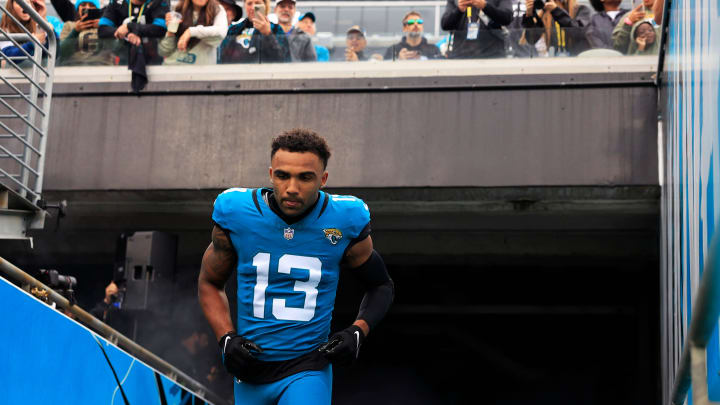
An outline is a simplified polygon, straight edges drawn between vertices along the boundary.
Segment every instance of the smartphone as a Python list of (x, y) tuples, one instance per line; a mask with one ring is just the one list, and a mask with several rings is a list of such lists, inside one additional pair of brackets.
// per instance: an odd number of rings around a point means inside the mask
[(264, 4), (255, 4), (253, 8), (254, 8), (254, 12), (257, 14), (261, 14), (265, 15), (266, 13), (266, 8)]
[(83, 17), (84, 20), (93, 20), (100, 19), (103, 15), (103, 10), (101, 9), (86, 9), (86, 10)]

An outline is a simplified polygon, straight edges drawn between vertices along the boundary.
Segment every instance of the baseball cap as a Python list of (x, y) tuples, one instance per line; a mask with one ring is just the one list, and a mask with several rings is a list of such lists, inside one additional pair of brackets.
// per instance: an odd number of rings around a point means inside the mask
[(290, 1), (294, 3), (296, 3), (296, 0), (274, 0), (273, 3), (273, 7), (278, 5), (278, 4), (283, 2), (286, 1)]
[(235, 17), (232, 21), (234, 22), (239, 20), (243, 15), (243, 11), (241, 7), (233, 0), (220, 0), (220, 2), (232, 6), (235, 11)]
[(352, 32), (356, 32), (360, 34), (364, 37), (365, 37), (365, 31), (358, 25), (353, 25), (346, 31), (346, 35), (352, 33)]
[(300, 21), (306, 18), (310, 18), (313, 22), (316, 22), (316, 18), (313, 12), (307, 12), (303, 14), (298, 18), (298, 21)]

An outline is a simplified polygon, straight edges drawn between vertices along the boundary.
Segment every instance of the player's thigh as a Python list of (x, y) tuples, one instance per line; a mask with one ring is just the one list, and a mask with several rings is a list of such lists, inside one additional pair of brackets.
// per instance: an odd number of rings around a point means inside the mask
[(282, 391), (282, 387), (275, 383), (265, 384), (254, 384), (235, 381), (234, 384), (234, 391), (235, 405), (274, 405), (278, 396)]
[(288, 384), (279, 399), (277, 405), (330, 405), (332, 393), (332, 370), (330, 365), (324, 369), (319, 371), (309, 371), (298, 373), (298, 377)]

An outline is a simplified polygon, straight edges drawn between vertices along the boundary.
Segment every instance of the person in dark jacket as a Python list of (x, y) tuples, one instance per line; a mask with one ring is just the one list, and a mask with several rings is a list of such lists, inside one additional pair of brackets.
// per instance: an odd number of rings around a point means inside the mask
[(575, 56), (588, 49), (589, 45), (585, 36), (585, 28), (590, 23), (591, 11), (587, 6), (577, 4), (575, 0), (561, 0), (557, 1), (547, 0), (541, 9), (535, 8), (535, 0), (526, 0), (526, 15), (522, 24), (526, 31), (526, 38), (528, 42), (534, 44), (543, 36), (550, 56)]
[(157, 42), (166, 34), (165, 14), (169, 12), (168, 0), (114, 0), (105, 7), (103, 15), (100, 19), (98, 26), (98, 35), (100, 39), (113, 38), (119, 40), (119, 46), (116, 52), (120, 59), (120, 64), (127, 64), (128, 54), (126, 50), (130, 46), (142, 46), (145, 63), (150, 64), (161, 64), (162, 60), (157, 51)]
[(448, 58), (490, 58), (505, 57), (505, 35), (502, 30), (503, 26), (509, 25), (512, 21), (512, 5), (511, 0), (447, 0), (446, 8), (441, 20), (441, 29), (453, 32), (448, 54)]
[(399, 43), (393, 45), (388, 48), (385, 53), (384, 60), (438, 59), (443, 57), (438, 47), (429, 43), (423, 36), (423, 20), (421, 14), (416, 11), (411, 11), (405, 15), (402, 21), (404, 35)]
[[(230, 64), (235, 63), (267, 63), (290, 62), (291, 58), (288, 40), (281, 26), (269, 21), (266, 15), (269, 8), (269, 0), (245, 0), (244, 4), (247, 17), (236, 24), (230, 25), (227, 35), (218, 49), (218, 63)], [(266, 11), (257, 13), (255, 11), (256, 6)]]
[(293, 62), (302, 62), (317, 61), (316, 53), (310, 36), (301, 29), (293, 25), (293, 18), (296, 12), (296, 7), (295, 0), (276, 0), (275, 13), (278, 19), (279, 26), (281, 26), (287, 37), (290, 50), (291, 56)]
[(626, 14), (630, 10), (620, 7), (622, 0), (590, 0), (591, 5), (597, 12), (591, 18), (586, 30), (586, 35), (589, 45), (593, 48), (602, 48), (613, 49), (613, 44), (612, 33), (614, 28), (621, 22)]

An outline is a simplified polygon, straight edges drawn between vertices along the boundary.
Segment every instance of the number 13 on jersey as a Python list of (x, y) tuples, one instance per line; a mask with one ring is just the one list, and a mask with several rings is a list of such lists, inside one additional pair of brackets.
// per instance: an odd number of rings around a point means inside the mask
[[(285, 254), (279, 258), (277, 269), (278, 273), (290, 274), (292, 269), (298, 269), (307, 270), (309, 274), (307, 281), (295, 280), (293, 291), (305, 293), (304, 304), (302, 308), (288, 307), (285, 299), (276, 298), (272, 299), (272, 313), (275, 318), (280, 320), (301, 321), (309, 321), (314, 317), (318, 292), (317, 287), (321, 279), (321, 271), (322, 263), (318, 258)], [(253, 316), (257, 318), (265, 318), (266, 290), (268, 286), (271, 254), (262, 252), (256, 254), (253, 259), (253, 264), (257, 272), (257, 281), (254, 289), (253, 304)]]

